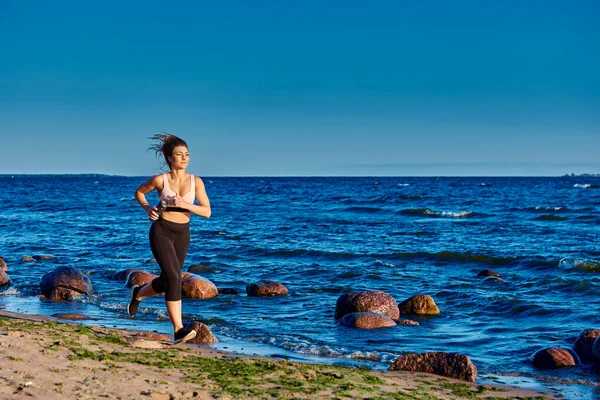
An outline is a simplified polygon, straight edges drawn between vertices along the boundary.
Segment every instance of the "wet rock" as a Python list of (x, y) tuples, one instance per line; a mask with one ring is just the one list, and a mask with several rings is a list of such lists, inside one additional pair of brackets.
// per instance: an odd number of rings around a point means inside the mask
[(370, 312), (384, 315), (392, 319), (399, 319), (399, 310), (396, 302), (393, 297), (381, 291), (365, 291), (341, 295), (338, 299), (336, 305), (335, 318), (339, 319), (348, 314), (359, 312)]
[(596, 364), (600, 366), (600, 339), (598, 338), (595, 339), (592, 349), (592, 353), (593, 359), (596, 363)]
[(246, 286), (246, 292), (248, 296), (256, 297), (269, 296), (280, 296), (288, 294), (288, 289), (283, 285), (277, 282), (269, 280), (262, 280), (256, 283), (252, 283)]
[(230, 295), (238, 295), (239, 293), (237, 289), (233, 288), (218, 288), (218, 292), (221, 296), (221, 294)]
[(218, 291), (215, 285), (209, 280), (202, 277), (197, 276), (193, 276), (182, 281), (182, 297), (187, 298), (199, 299), (203, 299), (212, 298), (218, 295)]
[(37, 261), (47, 260), (51, 260), (54, 259), (54, 256), (48, 255), (34, 255), (32, 258)]
[(10, 283), (10, 279), (8, 275), (4, 269), (0, 269), (0, 286), (3, 286)]
[(25, 256), (23, 257), (22, 257), (21, 261), (30, 262), (32, 262), (36, 260), (29, 256)]
[(195, 277), (199, 277), (199, 275), (197, 275), (187, 272), (181, 272), (181, 278), (182, 282), (183, 280)]
[(199, 273), (219, 273), (220, 271), (218, 269), (206, 266), (200, 265), (192, 265), (188, 268), (188, 272)]
[(91, 317), (81, 314), (53, 314), (52, 316), (56, 318), (62, 319), (73, 320), (85, 320), (92, 319)]
[(49, 300), (56, 301), (69, 301), (73, 299), (82, 295), (80, 292), (70, 289), (63, 287), (55, 287), (47, 297)]
[(69, 267), (59, 267), (43, 276), (40, 282), (40, 287), (43, 295), (52, 300), (68, 300), (83, 294), (88, 295), (93, 294), (93, 290), (92, 285), (88, 277), (75, 268)]
[(422, 315), (428, 315), (439, 314), (440, 311), (432, 297), (425, 295), (415, 295), (399, 304), (398, 306), (400, 315), (407, 315), (411, 314)]
[(162, 334), (154, 332), (139, 332), (134, 335), (134, 337), (138, 338), (142, 338), (151, 340), (167, 342), (171, 342), (171, 338), (167, 335)]
[(7, 271), (8, 271), (8, 268), (6, 264), (4, 259), (1, 256), (0, 258), (0, 270)]
[(144, 272), (138, 269), (128, 269), (117, 272), (108, 279), (120, 281), (127, 280), (128, 275), (133, 272)]
[(127, 276), (127, 280), (124, 287), (131, 287), (135, 285), (142, 286), (150, 282), (154, 279), (159, 277), (156, 275), (152, 274), (142, 271), (134, 271)]
[(410, 354), (401, 356), (396, 359), (389, 368), (390, 371), (397, 370), (419, 372), (424, 372), (467, 381), (474, 382), (477, 377), (477, 369), (468, 356), (456, 353), (436, 352), (431, 352), (420, 354)]
[(568, 367), (579, 365), (580, 361), (578, 355), (573, 350), (564, 348), (553, 347), (551, 348), (547, 348), (537, 351), (532, 358), (533, 365), (537, 368), (544, 369), (552, 369)]
[(158, 262), (154, 259), (150, 259), (146, 260), (146, 263), (154, 263)]
[(587, 329), (583, 331), (575, 342), (572, 348), (577, 354), (581, 361), (589, 361), (593, 359), (592, 348), (593, 350), (594, 343), (597, 338), (600, 337), (600, 330), (596, 329)]
[(501, 274), (495, 271), (489, 269), (485, 269), (478, 273), (477, 277), (489, 277), (491, 276), (496, 277), (500, 277), (501, 275)]
[(418, 326), (420, 325), (419, 322), (411, 320), (405, 319), (399, 320), (401, 319), (394, 319), (394, 322), (399, 325), (405, 325)]
[(499, 277), (493, 276), (488, 276), (490, 277), (485, 277), (483, 280), (483, 282), (488, 283), (506, 283), (506, 281)]
[(344, 326), (352, 328), (367, 329), (376, 329), (388, 327), (393, 327), (397, 324), (390, 318), (384, 315), (370, 312), (359, 312), (355, 313), (347, 314), (339, 320), (339, 323)]
[(195, 338), (187, 342), (188, 343), (209, 345), (218, 342), (218, 339), (213, 335), (208, 326), (198, 321), (189, 321), (185, 326), (186, 329), (195, 329), (197, 334)]

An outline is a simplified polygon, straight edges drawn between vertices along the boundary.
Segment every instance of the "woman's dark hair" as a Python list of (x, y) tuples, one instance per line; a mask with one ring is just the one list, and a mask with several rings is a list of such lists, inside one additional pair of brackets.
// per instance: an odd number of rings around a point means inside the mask
[(162, 134), (157, 134), (149, 139), (159, 142), (150, 146), (148, 150), (150, 151), (154, 151), (158, 159), (162, 155), (164, 159), (164, 162), (168, 165), (169, 169), (172, 167), (168, 159), (169, 156), (172, 156), (174, 148), (178, 146), (183, 146), (188, 148), (187, 143), (182, 139), (174, 135), (166, 133), (160, 133)]

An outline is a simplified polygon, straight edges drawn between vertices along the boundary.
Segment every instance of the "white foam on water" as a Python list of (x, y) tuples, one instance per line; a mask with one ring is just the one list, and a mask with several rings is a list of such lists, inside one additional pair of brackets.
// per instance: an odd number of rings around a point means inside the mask
[(593, 186), (590, 184), (576, 184), (575, 183), (574, 188), (581, 188), (585, 189), (590, 188)]

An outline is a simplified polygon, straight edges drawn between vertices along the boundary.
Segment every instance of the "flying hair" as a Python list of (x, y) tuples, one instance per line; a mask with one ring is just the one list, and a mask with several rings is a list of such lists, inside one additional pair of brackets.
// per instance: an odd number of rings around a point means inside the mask
[(163, 167), (165, 163), (170, 168), (172, 167), (168, 159), (169, 156), (172, 156), (174, 148), (178, 146), (183, 146), (188, 148), (187, 143), (182, 139), (174, 135), (163, 132), (163, 133), (154, 135), (148, 139), (150, 139), (156, 142), (148, 148), (148, 151), (154, 151), (157, 158), (163, 160)]

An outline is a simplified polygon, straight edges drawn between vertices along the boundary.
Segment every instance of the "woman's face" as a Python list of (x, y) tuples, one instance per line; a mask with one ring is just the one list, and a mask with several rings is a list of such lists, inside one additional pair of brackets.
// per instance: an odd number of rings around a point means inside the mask
[(176, 146), (173, 150), (172, 154), (169, 158), (171, 165), (171, 169), (185, 169), (189, 162), (189, 153), (188, 149), (184, 146)]

